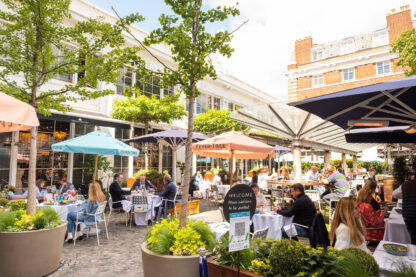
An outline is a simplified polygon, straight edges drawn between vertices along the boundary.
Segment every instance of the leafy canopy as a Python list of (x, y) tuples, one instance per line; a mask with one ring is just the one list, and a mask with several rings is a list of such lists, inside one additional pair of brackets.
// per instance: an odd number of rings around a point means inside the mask
[[(66, 102), (93, 99), (113, 93), (111, 89), (96, 89), (98, 80), (107, 83), (117, 84), (118, 69), (124, 64), (129, 63), (136, 66), (141, 66), (143, 62), (136, 54), (139, 48), (122, 48), (125, 41), (122, 35), (123, 26), (119, 22), (113, 25), (107, 22), (102, 18), (90, 18), (84, 21), (73, 23), (69, 9), (70, 0), (2, 0), (7, 8), (0, 11), (0, 18), (3, 22), (0, 26), (0, 56), (7, 58), (0, 59), (0, 90), (32, 105), (42, 114), (49, 115), (51, 109), (59, 111), (67, 111), (71, 108)], [(78, 79), (61, 86), (48, 89), (42, 87), (57, 74), (69, 76), (78, 73)], [(144, 19), (139, 15), (135, 14), (124, 19), (129, 24)], [(18, 80), (10, 77), (20, 75)]]
[(218, 53), (229, 58), (234, 50), (229, 44), (231, 40), (232, 36), (228, 31), (223, 31), (212, 34), (206, 31), (207, 24), (220, 21), (225, 21), (230, 15), (235, 16), (239, 15), (239, 10), (234, 7), (217, 7), (206, 11), (202, 10), (202, 0), (165, 0), (165, 3), (171, 8), (175, 15), (170, 15), (162, 14), (159, 18), (161, 27), (152, 31), (148, 37), (144, 40), (144, 44), (147, 46), (164, 42), (171, 46), (172, 57), (177, 65), (176, 69), (165, 68), (162, 77), (165, 85), (174, 85), (179, 84), (182, 92), (189, 96), (193, 92), (195, 97), (199, 94), (196, 83), (208, 76), (214, 79), (217, 77), (216, 72), (209, 59), (209, 54)]
[(412, 29), (402, 33), (391, 45), (391, 52), (397, 53), (400, 59), (397, 63), (398, 66), (405, 66), (405, 75), (410, 76), (416, 74), (416, 29)]
[(234, 128), (235, 131), (247, 131), (248, 127), (244, 125), (240, 124), (233, 120), (229, 118), (230, 110), (223, 110), (211, 109), (204, 113), (198, 114), (194, 119), (194, 130), (206, 134), (213, 134), (217, 135), (225, 132), (230, 131)]
[(179, 120), (186, 114), (183, 104), (178, 103), (179, 95), (175, 94), (171, 96), (165, 96), (161, 99), (158, 99), (154, 94), (151, 98), (144, 95), (139, 95), (136, 97), (128, 97), (113, 101), (112, 117), (117, 119), (129, 121), (136, 123), (144, 123), (146, 124), (151, 122), (158, 123), (162, 122), (166, 123), (170, 123), (174, 120)]

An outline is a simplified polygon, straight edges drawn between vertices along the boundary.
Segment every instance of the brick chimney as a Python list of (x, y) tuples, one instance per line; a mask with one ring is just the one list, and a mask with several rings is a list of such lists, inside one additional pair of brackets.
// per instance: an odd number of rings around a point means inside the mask
[(305, 37), (307, 38), (297, 40), (295, 43), (295, 53), (296, 65), (301, 65), (306, 64), (311, 62), (311, 53), (312, 41), (312, 37)]
[(397, 11), (394, 9), (391, 10), (391, 13), (388, 13), (386, 17), (387, 25), (389, 32), (389, 42), (390, 44), (402, 33), (412, 28), (411, 10), (409, 9), (409, 5), (404, 6), (400, 7), (400, 11)]

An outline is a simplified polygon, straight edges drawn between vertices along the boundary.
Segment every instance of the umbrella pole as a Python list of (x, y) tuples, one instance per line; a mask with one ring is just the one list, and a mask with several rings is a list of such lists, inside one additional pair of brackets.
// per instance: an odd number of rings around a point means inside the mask
[(94, 185), (96, 178), (97, 167), (98, 159), (98, 155), (97, 153), (95, 157), (94, 167), (93, 178), (93, 182), (92, 182)]
[(234, 150), (231, 150), (231, 156), (230, 171), (230, 186), (231, 188), (233, 184), (232, 180), (233, 182), (233, 166), (234, 154)]

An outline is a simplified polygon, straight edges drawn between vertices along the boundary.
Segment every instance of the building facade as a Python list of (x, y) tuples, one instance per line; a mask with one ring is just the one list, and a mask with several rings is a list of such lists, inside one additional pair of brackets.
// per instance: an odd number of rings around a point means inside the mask
[(401, 33), (413, 28), (414, 24), (409, 6), (405, 5), (398, 10), (393, 9), (386, 17), (386, 27), (375, 31), (322, 44), (314, 44), (312, 37), (296, 40), (293, 63), (289, 65), (286, 74), (288, 81), (288, 98), (290, 102), (318, 96), (339, 91), (397, 79), (405, 77), (403, 67), (395, 66), (398, 59), (396, 54), (390, 52), (390, 45)]
[[(102, 89), (106, 88), (114, 90), (114, 94), (94, 100), (70, 103), (72, 110), (64, 114), (52, 111), (52, 115), (48, 117), (39, 115), (40, 123), (38, 134), (37, 178), (43, 178), (53, 183), (63, 176), (70, 182), (77, 184), (86, 183), (91, 179), (90, 166), (92, 159), (91, 155), (67, 153), (60, 153), (51, 151), (52, 144), (99, 129), (121, 140), (144, 134), (143, 124), (136, 124), (111, 118), (112, 103), (116, 99), (123, 97), (124, 89), (135, 84), (142, 88), (142, 93), (148, 96), (154, 95), (161, 97), (174, 93), (177, 88), (173, 87), (165, 88), (159, 86), (159, 80), (155, 77), (145, 80), (132, 68), (125, 67), (120, 69), (120, 75), (117, 86), (99, 82), (97, 87)], [(207, 78), (199, 83), (198, 87), (202, 94), (198, 97), (194, 108), (197, 114), (202, 113), (211, 108), (234, 110), (249, 105), (265, 103), (275, 98), (231, 76), (226, 75), (219, 71), (218, 78), (214, 80)], [(30, 137), (29, 132), (0, 133), (0, 183), (24, 188), (27, 184)], [(148, 149), (149, 161), (149, 168), (160, 171), (167, 170), (172, 174), (172, 164), (178, 162), (184, 162), (184, 149), (178, 151), (177, 160), (173, 160), (172, 151), (167, 147), (155, 144), (150, 144)], [(118, 20), (116, 16), (95, 6), (85, 0), (73, 0), (70, 7), (72, 18), (64, 24), (70, 24), (90, 18), (103, 17), (107, 22), (114, 23)], [(132, 157), (108, 156), (107, 159), (117, 172), (122, 172), (126, 176), (131, 176), (134, 171), (144, 168), (144, 147), (140, 144), (132, 144), (141, 151), (139, 157)], [(168, 45), (160, 44), (149, 48), (152, 53), (169, 66), (175, 67)], [(61, 87), (68, 83), (76, 83), (78, 75), (57, 75), (42, 88), (47, 90)], [(171, 124), (150, 124), (151, 132), (155, 132), (172, 128), (179, 128), (186, 129), (186, 118)], [(147, 53), (139, 53), (146, 62), (146, 66), (151, 70), (163, 69), (161, 65)], [(131, 30), (136, 38), (142, 39), (149, 34), (135, 26), (131, 26)], [(126, 34), (126, 46), (139, 46), (137, 42)], [(105, 172), (99, 172), (98, 177), (107, 182), (112, 178)], [(180, 181), (181, 172), (178, 167), (176, 175)], [(186, 100), (183, 95), (180, 101), (186, 104)]]

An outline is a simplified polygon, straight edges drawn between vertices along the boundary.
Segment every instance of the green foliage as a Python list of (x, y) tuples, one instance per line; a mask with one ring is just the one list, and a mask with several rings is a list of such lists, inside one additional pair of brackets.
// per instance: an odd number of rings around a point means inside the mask
[(395, 263), (395, 270), (394, 272), (390, 272), (386, 275), (389, 277), (416, 277), (416, 273), (412, 266), (408, 264), (403, 261), (400, 261)]
[(151, 122), (158, 123), (162, 122), (165, 123), (170, 123), (175, 120), (180, 120), (186, 113), (183, 104), (178, 104), (179, 96), (178, 94), (170, 96), (165, 96), (161, 99), (157, 98), (154, 94), (151, 98), (144, 95), (140, 95), (140, 91), (137, 89), (137, 97), (132, 97), (122, 98), (114, 101), (113, 104), (112, 117), (117, 119), (129, 121), (137, 123), (143, 123), (147, 124)]
[(324, 164), (322, 163), (316, 164), (318, 163), (302, 162), (301, 163), (302, 171), (305, 172), (309, 171), (312, 166), (316, 166), (318, 169), (318, 171), (321, 171), (324, 166)]
[(301, 270), (303, 263), (303, 253), (304, 247), (302, 243), (292, 240), (282, 239), (282, 240), (274, 242), (271, 248), (269, 259), (273, 267), (272, 272), (273, 276), (292, 276), (297, 274)]
[(305, 247), (305, 251), (302, 269), (302, 271), (305, 275), (310, 274), (313, 276), (334, 276), (336, 273), (335, 266), (339, 263), (339, 259), (343, 259), (338, 257), (339, 254), (337, 250), (331, 247), (324, 248), (320, 247), (315, 249), (308, 246)]
[(0, 207), (6, 207), (6, 206), (8, 203), (9, 202), (7, 198), (0, 198)]
[(24, 210), (26, 209), (27, 204), (25, 200), (21, 199), (22, 200), (13, 201), (9, 201), (8, 205), (6, 207), (13, 211)]
[(56, 211), (48, 207), (38, 208), (35, 215), (33, 216), (26, 215), (26, 211), (22, 209), (18, 210), (6, 210), (0, 211), (0, 232), (18, 232), (36, 230), (47, 229), (56, 227), (64, 222), (60, 220)]
[(142, 169), (140, 169), (133, 174), (133, 178), (139, 179), (140, 175), (144, 173), (146, 175), (146, 179), (149, 180), (156, 180), (164, 178), (162, 177), (164, 176), (157, 171), (158, 170), (152, 169), (148, 170)]
[[(111, 166), (111, 164), (107, 157), (106, 157), (102, 155), (98, 155), (97, 164), (97, 180), (101, 180), (101, 178), (108, 177), (112, 176), (115, 172), (115, 168)], [(95, 155), (89, 155), (85, 161), (86, 162), (81, 163), (80, 167), (84, 168), (85, 175), (86, 174), (87, 174), (91, 176), (91, 180), (92, 182), (92, 177), (94, 173)]]
[(416, 33), (415, 29), (411, 29), (402, 33), (391, 45), (391, 53), (397, 53), (400, 59), (396, 64), (398, 66), (404, 66), (405, 70), (405, 75), (408, 76), (414, 75), (416, 72)]
[[(360, 249), (356, 248), (348, 248), (340, 251), (339, 253), (344, 257), (344, 261), (340, 262), (339, 267), (337, 272), (339, 272), (340, 276), (357, 276), (374, 277), (379, 276), (379, 269), (378, 265), (373, 256)], [(353, 275), (344, 275), (348, 270), (352, 272), (348, 274), (355, 274)], [(365, 275), (354, 275), (360, 273)], [(360, 268), (361, 270), (357, 269)]]
[(146, 234), (147, 248), (153, 252), (164, 255), (185, 256), (198, 254), (200, 248), (204, 248), (211, 252), (215, 244), (215, 236), (206, 224), (200, 221), (195, 223), (193, 222), (188, 222), (187, 227), (179, 229), (179, 219), (171, 219), (169, 220), (163, 220), (152, 227)]
[(204, 113), (198, 114), (194, 119), (194, 130), (206, 134), (211, 134), (218, 135), (222, 133), (230, 131), (233, 129), (236, 131), (247, 131), (248, 127), (237, 122), (229, 118), (230, 110), (222, 110), (212, 109), (207, 111)]
[(224, 169), (222, 168), (216, 169), (218, 168), (211, 168), (210, 170), (205, 173), (215, 174), (213, 173), (216, 171), (218, 171), (218, 175), (226, 175), (230, 174)]
[[(136, 54), (139, 48), (121, 48), (126, 43), (122, 33), (123, 27), (119, 22), (113, 25), (107, 22), (102, 18), (91, 18), (81, 21), (69, 26), (62, 24), (72, 18), (69, 9), (71, 0), (46, 0), (38, 1), (16, 0), (2, 0), (6, 7), (0, 11), (0, 18), (3, 23), (0, 27), (0, 56), (9, 58), (0, 60), (0, 77), (1, 83), (0, 87), (2, 91), (34, 106), (40, 114), (49, 115), (52, 109), (64, 112), (70, 110), (69, 101), (80, 101), (97, 98), (114, 93), (109, 89), (90, 90), (97, 87), (97, 80), (107, 83), (117, 84), (118, 69), (125, 64), (130, 64), (140, 67), (143, 62)], [(47, 90), (43, 89), (44, 85), (58, 74), (65, 76), (78, 74), (77, 83), (70, 81), (60, 88)], [(125, 19), (130, 23), (143, 20), (138, 14)], [(24, 77), (23, 82), (12, 81), (10, 77), (20, 74)], [(77, 47), (71, 47), (63, 42), (69, 43)]]
[(397, 181), (398, 185), (397, 183), (398, 187), (400, 185), (408, 179), (410, 175), (410, 171), (407, 165), (406, 161), (406, 157), (400, 156), (398, 156), (394, 158), (393, 170), (392, 174), (394, 178)]

